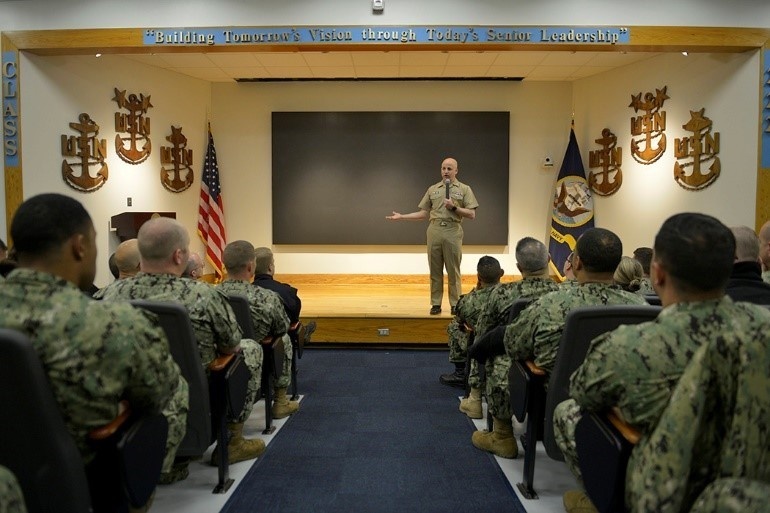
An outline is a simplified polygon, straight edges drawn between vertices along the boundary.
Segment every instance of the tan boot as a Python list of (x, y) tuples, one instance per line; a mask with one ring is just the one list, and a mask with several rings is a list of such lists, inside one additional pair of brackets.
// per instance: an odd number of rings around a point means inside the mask
[(481, 389), (472, 387), (470, 390), (469, 397), (462, 399), (460, 403), (459, 410), (467, 415), (470, 419), (479, 419), (483, 418), (481, 399)]
[(571, 490), (564, 493), (563, 498), (563, 502), (566, 513), (598, 513), (597, 509), (590, 500), (585, 493), (579, 490)]
[[(227, 427), (229, 432), (228, 453), (228, 459), (230, 464), (236, 463), (242, 461), (253, 459), (261, 455), (265, 452), (265, 443), (260, 439), (245, 439), (242, 434), (243, 428), (243, 423), (229, 423)], [(218, 451), (216, 447), (211, 457), (211, 464), (216, 466), (219, 462)]]
[(272, 408), (272, 415), (274, 419), (279, 419), (287, 417), (293, 414), (299, 409), (299, 405), (298, 401), (292, 401), (287, 398), (287, 388), (276, 388)]
[(516, 458), (518, 454), (518, 448), (515, 439), (513, 435), (512, 420), (493, 417), (493, 432), (477, 431), (472, 434), (472, 442), (474, 446), (503, 458)]

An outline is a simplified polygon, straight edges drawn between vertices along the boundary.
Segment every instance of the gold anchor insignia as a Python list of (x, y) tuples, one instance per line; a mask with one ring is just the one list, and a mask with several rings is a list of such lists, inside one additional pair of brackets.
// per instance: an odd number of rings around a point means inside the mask
[[(160, 154), (161, 168), (160, 175), (162, 184), (167, 190), (177, 193), (181, 192), (189, 188), (193, 184), (194, 174), (192, 168), (192, 159), (193, 151), (186, 148), (187, 143), (187, 139), (182, 133), (182, 127), (177, 128), (171, 126), (172, 134), (165, 139), (172, 143), (173, 147), (160, 146)], [(181, 177), (181, 171), (186, 171), (186, 176), (184, 180)], [(171, 168), (162, 167), (167, 164), (172, 164)]]
[[(150, 126), (150, 119), (144, 115), (153, 106), (150, 102), (150, 96), (130, 94), (126, 98), (126, 91), (114, 88), (115, 94), (114, 99), (120, 108), (128, 110), (128, 115), (120, 112), (115, 112), (115, 129), (118, 133), (115, 138), (116, 150), (121, 159), (130, 164), (138, 164), (146, 160), (151, 153)], [(120, 133), (129, 133), (128, 137), (121, 137)], [(124, 140), (129, 142), (128, 148), (124, 146)], [(142, 149), (137, 147), (141, 141)]]
[[(69, 123), (70, 127), (81, 134), (77, 136), (61, 135), (62, 154), (66, 157), (79, 157), (79, 162), (69, 164), (66, 159), (62, 161), (62, 175), (65, 182), (74, 189), (83, 192), (92, 192), (102, 187), (108, 178), (108, 167), (105, 162), (106, 154), (106, 139), (96, 139), (100, 128), (90, 117), (87, 113), (80, 113), (78, 123)], [(95, 177), (90, 176), (90, 167), (100, 165)], [(80, 173), (76, 175), (73, 168), (80, 168)]]
[[(644, 115), (631, 118), (631, 136), (643, 136), (645, 137), (631, 140), (631, 154), (636, 161), (646, 165), (656, 161), (664, 154), (666, 147), (666, 112), (660, 110), (666, 100), (670, 98), (666, 93), (668, 87), (664, 85), (663, 89), (657, 89), (654, 95), (650, 92), (646, 93), (643, 101), (641, 92), (637, 95), (632, 95), (632, 101), (629, 107), (633, 107), (635, 112), (644, 111)], [(654, 139), (658, 139), (657, 147), (652, 146)], [(644, 148), (640, 150), (639, 145), (644, 141)]]
[[(711, 134), (712, 120), (704, 116), (705, 107), (697, 111), (690, 111), (691, 119), (682, 127), (687, 130), (693, 132), (693, 136), (675, 140), (675, 157), (681, 160), (692, 156), (693, 161), (682, 164), (675, 162), (674, 167), (674, 178), (679, 185), (688, 190), (700, 190), (712, 184), (720, 175), (721, 163), (718, 157), (720, 136), (718, 132)], [(705, 174), (701, 169), (710, 161), (713, 161)], [(692, 166), (692, 171), (688, 174), (686, 168)]]
[(622, 148), (617, 147), (617, 137), (608, 128), (602, 129), (602, 137), (594, 141), (604, 147), (600, 150), (592, 151), (589, 152), (589, 167), (593, 168), (601, 167), (600, 171), (590, 172), (588, 182), (591, 190), (602, 196), (608, 196), (618, 191), (622, 184)]

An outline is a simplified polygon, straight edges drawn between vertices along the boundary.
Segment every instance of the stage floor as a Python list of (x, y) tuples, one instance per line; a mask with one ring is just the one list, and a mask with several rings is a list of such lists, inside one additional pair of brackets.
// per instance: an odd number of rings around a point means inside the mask
[[(333, 344), (380, 344), (384, 345), (401, 344), (424, 344), (438, 346), (447, 344), (446, 328), (451, 319), (450, 306), (445, 292), (441, 315), (430, 316), (429, 312), (431, 306), (428, 276), (399, 275), (285, 275), (275, 277), (298, 288), (302, 304), (301, 319), (306, 324), (311, 321), (317, 322), (317, 329), (312, 338), (313, 342)], [(474, 285), (463, 283), (463, 292), (469, 292)]]

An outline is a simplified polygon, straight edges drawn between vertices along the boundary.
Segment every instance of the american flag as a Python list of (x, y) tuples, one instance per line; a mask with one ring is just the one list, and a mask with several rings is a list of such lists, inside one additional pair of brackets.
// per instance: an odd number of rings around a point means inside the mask
[(224, 274), (223, 270), (222, 255), (226, 242), (224, 219), (223, 199), (221, 193), (218, 168), (213, 137), (209, 129), (208, 134), (208, 143), (202, 176), (199, 205), (198, 232), (206, 247), (206, 258), (214, 268), (218, 280), (222, 278)]

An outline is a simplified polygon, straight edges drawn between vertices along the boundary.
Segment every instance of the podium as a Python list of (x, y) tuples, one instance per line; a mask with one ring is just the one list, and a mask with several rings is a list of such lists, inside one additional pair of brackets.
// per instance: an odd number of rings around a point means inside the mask
[(154, 217), (167, 217), (176, 219), (176, 212), (125, 212), (111, 217), (111, 228), (115, 230), (118, 237), (121, 242), (134, 238), (136, 238), (139, 228), (148, 220)]

